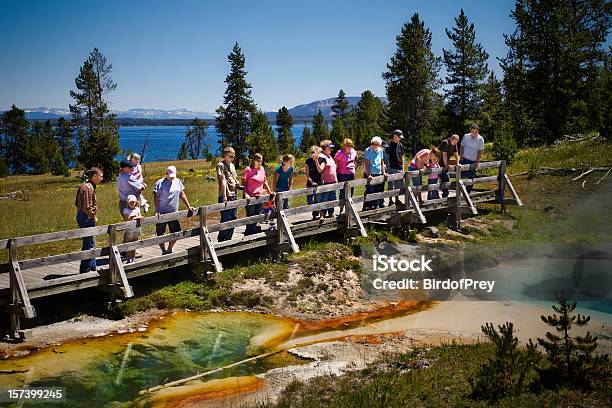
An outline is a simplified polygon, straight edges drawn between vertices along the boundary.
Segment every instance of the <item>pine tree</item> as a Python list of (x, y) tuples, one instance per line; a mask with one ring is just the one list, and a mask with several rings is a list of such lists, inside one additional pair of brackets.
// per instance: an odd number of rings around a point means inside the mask
[(588, 388), (591, 383), (597, 376), (602, 363), (607, 362), (608, 355), (593, 356), (593, 354), (597, 347), (597, 337), (593, 337), (589, 331), (583, 336), (570, 336), (570, 330), (574, 327), (583, 327), (589, 323), (591, 317), (573, 313), (577, 303), (568, 303), (563, 293), (557, 295), (558, 305), (551, 306), (557, 313), (547, 316), (541, 315), (542, 321), (548, 325), (555, 328), (558, 335), (547, 331), (545, 339), (538, 338), (538, 344), (544, 348), (549, 365), (538, 370), (542, 384), (547, 387), (557, 387), (561, 385), (567, 385)]
[(503, 122), (508, 122), (507, 114), (505, 109), (500, 81), (498, 81), (493, 72), (491, 72), (483, 89), (483, 102), (477, 122), (481, 128), (479, 133), (486, 136), (488, 141), (495, 141), (498, 130), (503, 126)]
[(314, 145), (318, 145), (314, 139), (309, 127), (306, 123), (304, 123), (304, 127), (301, 138), (300, 143), (300, 151), (307, 154), (309, 153), (309, 149)]
[(361, 94), (361, 98), (355, 108), (355, 118), (356, 122), (355, 129), (353, 133), (355, 146), (360, 149), (364, 149), (369, 146), (371, 138), (375, 136), (384, 136), (383, 128), (381, 124), (384, 120), (384, 106), (380, 99), (374, 95), (371, 91), (367, 90)]
[(561, 0), (557, 1), (531, 0), (516, 1), (512, 16), (516, 24), (515, 33), (505, 36), (508, 53), (501, 63), (505, 74), (504, 81), (515, 134), (521, 144), (534, 144), (551, 143), (565, 133), (580, 131), (576, 126), (586, 126), (581, 117), (590, 115), (586, 111), (598, 69), (606, 62), (605, 44), (610, 26), (609, 14), (612, 6), (605, 0)]
[(265, 165), (273, 165), (278, 159), (279, 152), (273, 130), (265, 113), (261, 111), (257, 111), (252, 118), (252, 129), (247, 139), (246, 143), (249, 155), (251, 156), (256, 153), (262, 154)]
[(30, 135), (26, 144), (26, 161), (29, 168), (36, 174), (42, 174), (50, 171), (50, 165), (57, 149), (54, 138), (54, 134), (49, 121), (47, 121), (47, 126), (39, 121), (35, 121), (32, 126)]
[(535, 344), (530, 341), (527, 345), (527, 351), (523, 352), (518, 347), (518, 339), (515, 335), (514, 327), (510, 321), (498, 326), (499, 333), (490, 322), (481, 327), (482, 331), (495, 347), (494, 356), (482, 365), (474, 379), (470, 379), (472, 386), (472, 395), (477, 398), (486, 399), (494, 401), (510, 395), (519, 395), (526, 386), (528, 375), (538, 357)]
[(59, 149), (56, 150), (50, 165), (50, 168), (52, 175), (59, 176), (69, 177), (70, 173), (68, 166), (64, 163), (63, 157)]
[(294, 154), (296, 153), (294, 137), (292, 133), (291, 128), (293, 125), (293, 118), (288, 109), (283, 106), (278, 112), (276, 116), (276, 123), (278, 135), (277, 141), (278, 143), (278, 148), (281, 153), (288, 154)]
[(323, 140), (329, 139), (329, 134), (328, 125), (326, 120), (321, 110), (319, 109), (317, 114), (313, 117), (312, 124), (312, 136), (314, 144), (317, 145)]
[(387, 71), (381, 75), (386, 82), (386, 90), (388, 101), (387, 112), (389, 131), (398, 128), (412, 136), (413, 142), (412, 150), (415, 154), (418, 146), (429, 146), (434, 136), (432, 131), (433, 123), (433, 100), (435, 91), (439, 88), (440, 82), (437, 77), (441, 62), (431, 51), (432, 33), (427, 29), (416, 12), (412, 17), (410, 22), (405, 23), (400, 34), (396, 38), (397, 49), (387, 66)]
[(342, 146), (343, 140), (349, 136), (348, 130), (345, 127), (343, 118), (339, 115), (336, 115), (333, 120), (332, 124), (332, 128), (330, 134), (330, 139), (334, 145), (338, 148)]
[(206, 156), (210, 149), (209, 144), (207, 141), (207, 122), (196, 117), (192, 122), (190, 127), (187, 131), (185, 137), (185, 141), (189, 156), (192, 160), (201, 158), (202, 154)]
[(186, 142), (183, 142), (181, 145), (180, 149), (177, 156), (177, 160), (187, 160), (189, 155), (187, 146)]
[(3, 113), (0, 122), (1, 126), (0, 131), (0, 135), (3, 139), (3, 154), (6, 158), (9, 169), (13, 174), (21, 174), (26, 171), (27, 161), (27, 156), (26, 152), (29, 139), (29, 124), (25, 116), (25, 111), (12, 105), (11, 109)]
[(456, 126), (461, 129), (465, 128), (469, 122), (474, 122), (478, 116), (482, 101), (482, 88), (488, 72), (487, 61), (489, 56), (480, 43), (476, 43), (474, 24), (470, 23), (462, 8), (459, 15), (455, 20), (456, 26), (452, 30), (446, 29), (446, 35), (452, 41), (454, 49), (450, 50), (443, 49), (444, 61), (448, 74), (445, 82), (453, 87), (447, 92), (448, 102), (455, 116)]
[(334, 117), (338, 117), (338, 116), (344, 120), (350, 111), (351, 110), (351, 106), (346, 97), (345, 92), (341, 89), (331, 108), (332, 112), (334, 112)]
[(62, 156), (62, 159), (65, 165), (69, 166), (75, 162), (76, 158), (76, 147), (74, 139), (73, 130), (68, 121), (61, 116), (58, 120), (55, 130), (55, 139), (59, 150)]
[(256, 106), (251, 96), (251, 85), (246, 81), (245, 58), (237, 42), (233, 48), (232, 52), (228, 55), (228, 59), (231, 65), (230, 72), (225, 80), (227, 87), (224, 96), (224, 106), (219, 107), (216, 111), (217, 115), (217, 122), (216, 127), (220, 137), (219, 143), (222, 149), (228, 146), (232, 146), (236, 153), (236, 163), (241, 163), (247, 154), (246, 140), (252, 127), (251, 121), (251, 117), (256, 111)]
[(0, 155), (0, 178), (4, 178), (8, 176), (9, 174), (8, 164), (4, 157)]
[(78, 160), (86, 168), (95, 166), (103, 169), (105, 182), (111, 181), (118, 166), (116, 158), (120, 151), (118, 126), (115, 122), (115, 114), (110, 113), (104, 96), (116, 89), (116, 83), (111, 79), (112, 66), (98, 49), (94, 48), (80, 70), (79, 74), (75, 80), (76, 91), (70, 91), (70, 96), (75, 100), (75, 104), (70, 106), (72, 117), (72, 126), (76, 129), (78, 137), (80, 150)]

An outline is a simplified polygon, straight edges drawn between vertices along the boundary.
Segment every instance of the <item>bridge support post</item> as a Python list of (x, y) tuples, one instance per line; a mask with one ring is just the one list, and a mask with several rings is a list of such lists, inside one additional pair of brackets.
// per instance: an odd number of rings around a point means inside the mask
[(109, 226), (109, 282), (108, 287), (109, 291), (109, 300), (108, 307), (112, 306), (116, 301), (118, 295), (124, 298), (129, 298), (134, 296), (132, 288), (129, 284), (122, 262), (120, 253), (117, 246), (117, 226), (113, 224)]
[(467, 204), (473, 215), (476, 215), (478, 212), (470, 197), (469, 193), (468, 193), (466, 188), (465, 185), (462, 180), (458, 180), (458, 184), (460, 188), (460, 192)]
[(505, 191), (505, 187), (506, 165), (506, 161), (502, 160), (498, 170), (498, 187), (500, 206), (501, 212), (504, 213), (506, 212)]
[(454, 225), (453, 225), (459, 232), (461, 229), (461, 215), (462, 217), (461, 208), (461, 177), (461, 165), (457, 162), (456, 169), (456, 174), (455, 179), (456, 177), (455, 194), (455, 211), (454, 218), (452, 221)]
[(367, 232), (351, 197), (351, 189), (350, 182), (344, 182), (344, 202), (346, 218), (346, 227), (347, 231), (357, 228), (359, 232), (362, 237), (367, 237)]
[(199, 215), (200, 231), (200, 262), (206, 262), (207, 254), (210, 254), (210, 256), (215, 272), (221, 272), (223, 269), (222, 265), (218, 258), (217, 254), (209, 234), (207, 227), (207, 211), (206, 207), (200, 207), (198, 214)]
[(279, 244), (283, 244), (286, 238), (293, 252), (296, 253), (300, 252), (299, 247), (296, 242), (292, 232), (287, 218), (284, 212), (283, 207), (284, 201), (282, 195), (277, 193), (276, 196), (275, 201), (277, 220), (277, 227)]
[(27, 318), (32, 318), (36, 317), (35, 308), (31, 305), (21, 270), (17, 258), (17, 247), (14, 239), (10, 239), (8, 243), (10, 266), (10, 301), (9, 310), (11, 318), (11, 337), (25, 340), (25, 335), (20, 326), (20, 319), (21, 315)]

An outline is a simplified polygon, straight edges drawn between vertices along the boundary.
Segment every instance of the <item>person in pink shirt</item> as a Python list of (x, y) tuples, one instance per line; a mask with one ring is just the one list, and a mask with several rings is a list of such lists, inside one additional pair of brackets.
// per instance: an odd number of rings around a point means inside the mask
[[(418, 152), (410, 163), (407, 171), (412, 171), (419, 170), (419, 175), (411, 177), (413, 187), (417, 187), (422, 185), (422, 175), (428, 166), (431, 153), (431, 149), (423, 149)], [(420, 203), (423, 202), (421, 193), (419, 191), (416, 195)]]
[[(436, 169), (441, 167), (439, 163), (440, 152), (436, 147), (432, 147), (430, 155), (430, 161), (428, 165), (428, 169)], [(438, 184), (439, 174), (434, 172), (433, 174), (429, 174), (428, 179), (428, 184)], [(435, 199), (439, 198), (439, 190), (432, 190), (428, 192), (427, 200)]]
[[(265, 169), (262, 165), (263, 157), (257, 153), (253, 155), (250, 166), (245, 169), (242, 176), (242, 183), (244, 186), (244, 198), (247, 199), (260, 197), (265, 192), (267, 194), (271, 194), (267, 181)], [(248, 205), (245, 207), (247, 217), (261, 214), (262, 212), (263, 203)], [(255, 222), (246, 226), (245, 235), (256, 234), (254, 233), (260, 232), (260, 229)]]
[[(342, 149), (337, 152), (334, 157), (334, 160), (337, 166), (337, 178), (338, 182), (343, 182), (355, 180), (355, 169), (357, 157), (357, 154), (354, 148), (354, 144), (352, 140), (346, 137), (343, 142)], [(345, 193), (343, 188), (340, 192), (340, 199), (343, 199)], [(351, 188), (351, 196), (353, 193), (354, 188)], [(340, 213), (342, 213), (343, 209), (341, 206)]]
[[(338, 182), (337, 175), (337, 166), (335, 161), (332, 157), (331, 151), (334, 146), (330, 140), (323, 140), (320, 144), (322, 150), (319, 155), (318, 159), (315, 163), (322, 179), (323, 184), (332, 184)], [(332, 201), (336, 200), (336, 190), (321, 193), (319, 202)], [(334, 208), (329, 208), (322, 211), (322, 215), (326, 218), (331, 218), (334, 212)]]

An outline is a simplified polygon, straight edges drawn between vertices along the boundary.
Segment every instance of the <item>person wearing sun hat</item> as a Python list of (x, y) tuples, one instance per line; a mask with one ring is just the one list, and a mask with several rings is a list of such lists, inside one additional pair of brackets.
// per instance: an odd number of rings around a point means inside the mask
[[(159, 179), (155, 184), (153, 191), (154, 203), (156, 211), (156, 216), (169, 213), (177, 212), (179, 209), (179, 204), (181, 200), (190, 211), (195, 212), (195, 208), (191, 206), (185, 193), (185, 188), (181, 180), (177, 178), (177, 171), (175, 166), (171, 165), (166, 168), (166, 177)], [(182, 231), (178, 220), (171, 221), (163, 222), (156, 224), (156, 232), (158, 236), (164, 235), (167, 226), (171, 233)], [(159, 244), (162, 254), (167, 254), (172, 253), (172, 249), (176, 241), (169, 241), (167, 249), (164, 243)]]
[[(317, 169), (321, 175), (321, 177), (323, 184), (330, 184), (337, 183), (337, 165), (331, 153), (333, 148), (335, 147), (330, 140), (323, 140), (320, 144), (321, 149), (318, 158), (315, 162)], [(336, 200), (336, 190), (321, 193), (319, 202), (332, 201)], [(321, 215), (327, 218), (331, 218), (334, 213), (334, 208), (329, 208), (321, 211)]]

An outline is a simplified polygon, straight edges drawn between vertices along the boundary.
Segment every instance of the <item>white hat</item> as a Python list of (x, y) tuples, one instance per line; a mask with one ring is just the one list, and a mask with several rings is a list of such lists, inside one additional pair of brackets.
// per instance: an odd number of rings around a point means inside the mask
[(382, 144), (382, 139), (380, 137), (376, 136), (371, 139), (371, 144), (378, 144), (376, 145), (381, 146)]
[(176, 176), (177, 171), (175, 166), (172, 165), (167, 167), (166, 172), (167, 176), (171, 178), (175, 178)]
[(128, 195), (126, 201), (126, 202), (130, 203), (131, 202), (138, 202), (138, 200), (135, 195)]

